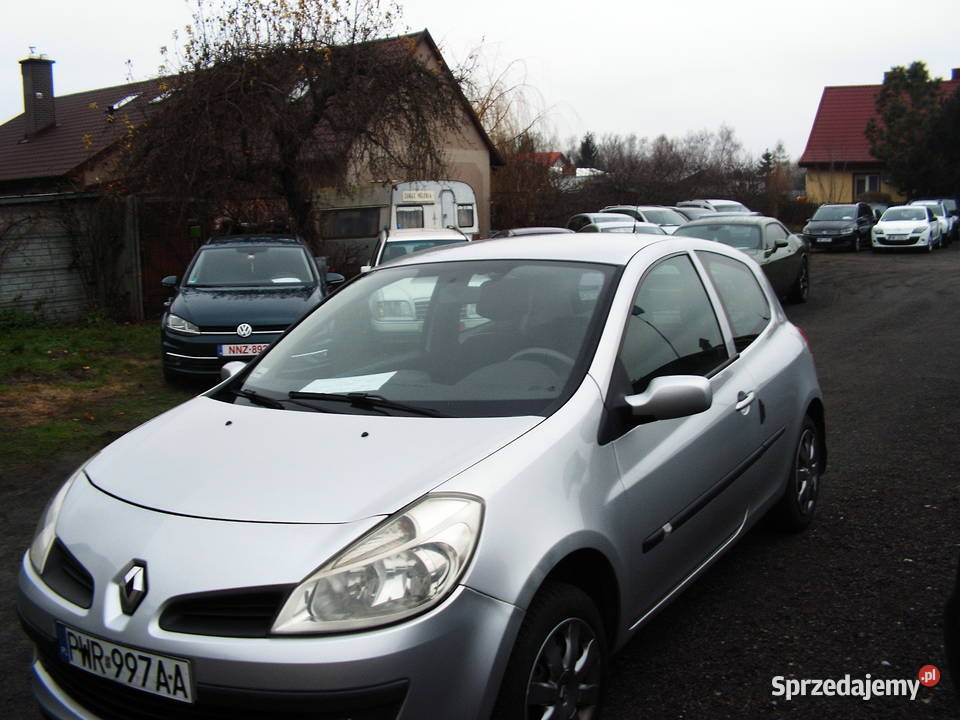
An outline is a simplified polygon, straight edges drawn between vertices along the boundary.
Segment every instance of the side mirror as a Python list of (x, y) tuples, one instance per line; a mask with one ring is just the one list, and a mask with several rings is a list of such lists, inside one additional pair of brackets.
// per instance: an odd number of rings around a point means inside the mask
[(172, 288), (177, 285), (178, 277), (174, 275), (167, 276), (161, 279), (161, 286)]
[(328, 285), (334, 286), (339, 285), (345, 282), (346, 278), (342, 274), (333, 272), (327, 272), (325, 278)]
[(782, 239), (777, 239), (775, 242), (775, 248), (784, 248), (788, 247), (789, 244), (787, 240), (780, 238)]
[(701, 376), (685, 375), (656, 377), (652, 380), (644, 392), (624, 397), (634, 417), (644, 417), (660, 420), (690, 416), (705, 411), (712, 406), (712, 391), (709, 380)]
[(220, 374), (221, 380), (226, 380), (232, 377), (245, 368), (247, 362), (237, 361), (231, 361), (224, 364), (221, 368)]

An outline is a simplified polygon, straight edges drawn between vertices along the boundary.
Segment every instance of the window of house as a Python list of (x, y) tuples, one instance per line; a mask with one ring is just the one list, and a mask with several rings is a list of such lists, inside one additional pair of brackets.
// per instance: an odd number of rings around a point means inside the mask
[(397, 206), (396, 211), (397, 229), (424, 228), (424, 211), (423, 206)]
[(738, 353), (751, 344), (767, 326), (772, 315), (769, 303), (752, 271), (743, 263), (723, 255), (699, 250), (697, 255), (705, 267), (720, 297), (733, 331), (735, 347)]
[(347, 209), (329, 210), (322, 213), (321, 218), (322, 233), (324, 238), (348, 238), (373, 237), (377, 235), (379, 231), (380, 208), (351, 208)]
[(880, 192), (880, 174), (854, 174), (854, 195), (856, 199), (868, 192)]
[(641, 281), (634, 299), (634, 305), (626, 328), (620, 353), (620, 359), (635, 393), (643, 391), (654, 377), (680, 374), (707, 375), (729, 358), (711, 302), (690, 259), (685, 254), (663, 260), (648, 272)]

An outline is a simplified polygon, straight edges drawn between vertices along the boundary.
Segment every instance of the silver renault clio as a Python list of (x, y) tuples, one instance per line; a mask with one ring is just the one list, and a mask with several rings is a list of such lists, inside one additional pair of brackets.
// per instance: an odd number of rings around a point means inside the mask
[(787, 531), (801, 531), (812, 519), (826, 462), (824, 411), (813, 360), (803, 336), (786, 318), (759, 266), (735, 249), (694, 238), (599, 234), (508, 238), (429, 251), (375, 269), (333, 294), (264, 353), (217, 386), (113, 442), (74, 473), (47, 506), (19, 574), (19, 613), (37, 651), (31, 672), (39, 705), (50, 717), (113, 720), (141, 718), (312, 718), (339, 719), (598, 718), (610, 654), (765, 514)]

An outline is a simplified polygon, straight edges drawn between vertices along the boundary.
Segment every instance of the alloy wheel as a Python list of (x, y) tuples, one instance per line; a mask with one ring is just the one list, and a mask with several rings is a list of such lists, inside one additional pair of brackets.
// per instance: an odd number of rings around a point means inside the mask
[(820, 478), (818, 443), (817, 434), (814, 428), (806, 427), (803, 431), (797, 448), (795, 464), (797, 506), (803, 516), (813, 512), (818, 495)]
[(568, 618), (559, 623), (549, 634), (541, 646), (533, 666), (527, 686), (526, 701), (528, 720), (590, 720), (594, 715), (599, 704), (602, 667), (599, 655), (601, 651), (598, 640), (589, 624), (578, 618)]

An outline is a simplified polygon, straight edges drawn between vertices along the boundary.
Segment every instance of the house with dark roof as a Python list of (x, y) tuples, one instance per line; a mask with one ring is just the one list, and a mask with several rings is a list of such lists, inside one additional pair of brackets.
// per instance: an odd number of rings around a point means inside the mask
[[(113, 207), (106, 222), (98, 202), (116, 177), (117, 153), (129, 127), (138, 123), (171, 94), (173, 79), (160, 78), (61, 96), (54, 95), (53, 60), (40, 56), (21, 60), (24, 112), (0, 125), (0, 310), (13, 309), (44, 315), (77, 315), (92, 306), (102, 306), (105, 295), (112, 294), (114, 309), (136, 319), (159, 313), (167, 293), (160, 285), (162, 276), (180, 274), (197, 247), (214, 228), (212, 219), (220, 215), (217, 208), (203, 208), (185, 221), (164, 210), (165, 201), (154, 198), (127, 197), (122, 208)], [(475, 190), (480, 233), (488, 234), (492, 167), (504, 164), (468, 100), (459, 92), (463, 120), (461, 128), (444, 136), (442, 142), (449, 169), (446, 179), (467, 182)], [(413, 42), (418, 58), (439, 72), (450, 72), (429, 32), (425, 30), (399, 39)], [(352, 169), (351, 184), (397, 182), (416, 178), (376, 177), (364, 167)], [(321, 209), (327, 193), (317, 182), (313, 203)], [(98, 225), (99, 238), (90, 230), (91, 223)]]
[[(883, 163), (871, 154), (865, 130), (870, 119), (876, 117), (875, 98), (882, 85), (825, 86), (804, 153), (798, 161), (799, 166), (806, 169), (806, 198), (813, 203), (858, 201), (865, 193), (885, 193), (895, 202), (905, 199), (885, 175)], [(953, 69), (951, 79), (943, 81), (941, 87), (944, 93), (952, 93), (960, 84), (960, 69)]]

